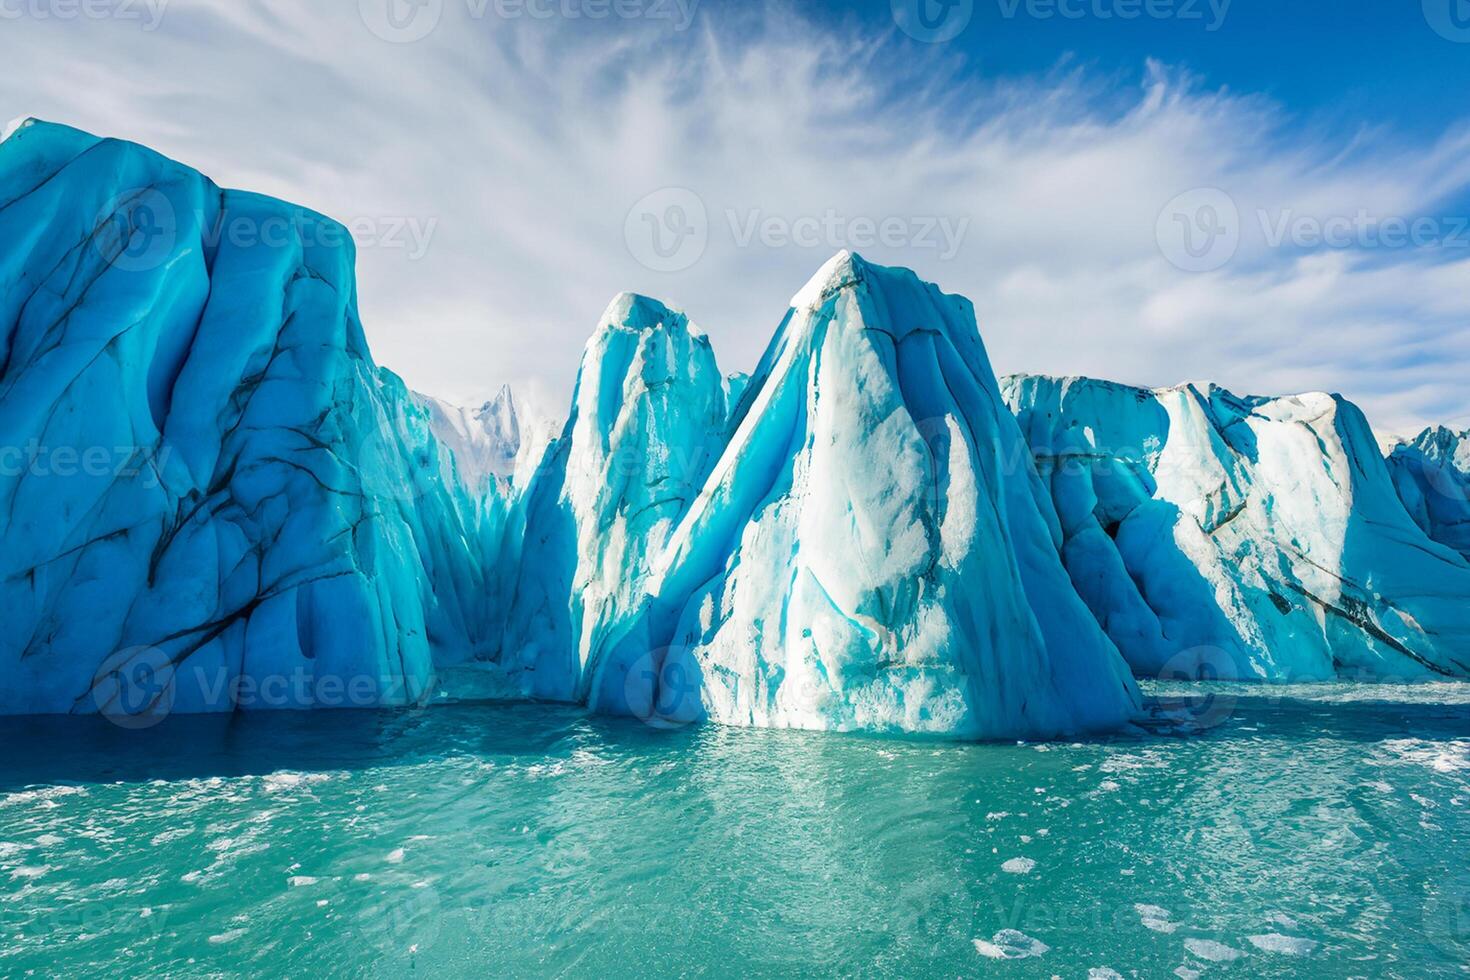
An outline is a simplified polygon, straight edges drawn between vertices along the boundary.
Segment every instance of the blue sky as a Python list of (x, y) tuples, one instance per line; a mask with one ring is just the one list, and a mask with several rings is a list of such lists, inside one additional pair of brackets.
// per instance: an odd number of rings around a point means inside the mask
[(0, 114), (33, 115), (147, 143), (231, 185), (287, 197), (348, 222), (358, 237), (361, 312), (377, 357), (419, 389), (464, 401), (486, 397), (507, 381), (552, 415), (564, 409), (583, 342), (616, 291), (643, 291), (683, 308), (708, 331), (727, 370), (751, 367), (797, 288), (839, 247), (853, 247), (874, 261), (903, 265), (973, 300), (997, 370), (1095, 375), (1149, 385), (1210, 378), (1244, 393), (1338, 390), (1362, 404), (1383, 432), (1446, 419), (1470, 427), (1470, 103), (1470, 0), (1359, 2), (1232, 0), (924, 0), (933, 30), (914, 20), (920, 0), (797, 4), (679, 0), (415, 0), (93, 0), (94, 16), (67, 16), (63, 0), (0, 5)]
[[(963, 52), (969, 70), (977, 75), (1021, 75), (1047, 70), (1064, 54), (1106, 72), (1135, 73), (1147, 58), (1189, 67), (1213, 85), (1268, 96), (1299, 116), (1348, 125), (1387, 122), (1410, 133), (1433, 134), (1464, 117), (1464, 92), (1470, 81), (1470, 51), (1434, 34), (1419, 0), (1227, 0), (1163, 3), (1156, 9), (1171, 16), (1121, 18), (1117, 3), (1075, 0), (1062, 6), (1001, 0), (978, 0), (964, 30), (949, 43)], [(881, 30), (893, 15), (888, 1), (852, 4), (820, 0), (812, 5), (834, 20), (852, 16), (870, 30)]]

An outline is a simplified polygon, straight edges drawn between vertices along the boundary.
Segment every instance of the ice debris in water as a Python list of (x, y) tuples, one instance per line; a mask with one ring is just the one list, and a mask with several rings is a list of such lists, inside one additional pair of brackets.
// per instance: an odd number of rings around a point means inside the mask
[(1038, 940), (1028, 936), (1017, 930), (1008, 928), (999, 931), (988, 941), (976, 938), (972, 941), (979, 955), (994, 959), (1018, 959), (1038, 957), (1050, 951), (1050, 947)]
[(1310, 955), (1318, 945), (1316, 941), (1303, 938), (1291, 937), (1276, 933), (1257, 935), (1247, 937), (1248, 942), (1262, 951), (1286, 955), (1301, 956)]
[(1244, 952), (1214, 940), (1195, 938), (1184, 939), (1185, 948), (1193, 955), (1200, 959), (1212, 962), (1229, 962), (1245, 956)]
[(1174, 932), (1178, 927), (1178, 923), (1170, 921), (1172, 915), (1168, 910), (1156, 905), (1146, 904), (1137, 904), (1133, 907), (1140, 916), (1141, 924), (1150, 930), (1166, 934)]

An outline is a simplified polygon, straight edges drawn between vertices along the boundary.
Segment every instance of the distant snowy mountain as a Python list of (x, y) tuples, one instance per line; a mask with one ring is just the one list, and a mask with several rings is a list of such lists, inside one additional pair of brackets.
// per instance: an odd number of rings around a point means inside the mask
[(431, 396), (415, 392), (414, 397), (429, 411), (431, 428), (439, 441), (453, 453), (463, 477), (472, 483), (481, 484), (490, 476), (509, 477), (513, 475), (522, 441), (521, 427), (516, 404), (509, 386), (503, 386), (494, 399), (474, 408), (455, 405)]
[(1341, 398), (1320, 393), (1278, 398), (1238, 397), (1214, 385), (1143, 389), (1090, 379), (1014, 376), (1002, 382), (1007, 402), (1016, 413), (1063, 522), (1065, 564), (1081, 594), (1138, 674), (1154, 676), (1219, 676), (1269, 680), (1408, 678), (1470, 674), (1470, 566), (1460, 554), (1429, 539), (1407, 514), (1362, 412)]

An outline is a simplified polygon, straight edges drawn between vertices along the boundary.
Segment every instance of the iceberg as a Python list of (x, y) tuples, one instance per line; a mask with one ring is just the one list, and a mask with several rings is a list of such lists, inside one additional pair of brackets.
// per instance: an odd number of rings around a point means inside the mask
[(1443, 426), (1436, 426), (1425, 430), (1412, 440), (1400, 443), (1392, 448), (1387, 461), (1396, 490), (1415, 523), (1432, 539), (1470, 558), (1470, 432), (1455, 432)]
[[(172, 711), (415, 703), (430, 695), (436, 667), (487, 655), (487, 567), (497, 549), (503, 506), (490, 495), (471, 496), (433, 432), (433, 420), (397, 377), (374, 364), (357, 313), (353, 245), (345, 228), (320, 215), (264, 196), (221, 189), (199, 173), (137, 145), (30, 120), (10, 130), (0, 149), (0, 551), (0, 713), (146, 712), (164, 698)], [(149, 681), (141, 703), (132, 680)]]
[(1061, 564), (1061, 528), (991, 371), (968, 300), (944, 294), (906, 270), (882, 268), (844, 251), (833, 258), (798, 295), (733, 410), (717, 458), (694, 499), (668, 508), (673, 524), (662, 548), (647, 555), (646, 598), (584, 637), (589, 704), (668, 725), (706, 718), (733, 725), (914, 733), (970, 738), (1045, 736), (1118, 727), (1139, 711), (1139, 693), (1123, 661), (1076, 594)]
[(723, 440), (729, 384), (719, 372), (709, 338), (683, 314), (649, 298), (626, 293), (614, 298), (584, 350), (568, 419), (561, 435), (545, 452), (517, 504), (518, 551), (501, 559), (500, 566), (515, 571), (501, 597), (506, 617), (497, 663), (514, 690), (525, 696), (564, 701), (585, 702), (594, 638), (638, 607), (646, 591), (651, 557), (659, 552), (696, 495)]
[(1470, 567), (1464, 556), (1428, 536), (1399, 499), (1407, 480), (1392, 476), (1362, 412), (1339, 396), (1317, 393), (1275, 398), (1240, 397), (1211, 384), (1148, 389), (1091, 379), (1017, 375), (1001, 385), (1026, 437), (1061, 521), (1064, 562), (1078, 591), (1138, 675), (1291, 681), (1346, 677), (1367, 680), (1470, 676)]

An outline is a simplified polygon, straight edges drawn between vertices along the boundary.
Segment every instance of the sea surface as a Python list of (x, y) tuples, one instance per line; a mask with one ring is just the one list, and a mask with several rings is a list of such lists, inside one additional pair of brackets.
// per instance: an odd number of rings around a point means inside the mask
[(1161, 724), (1107, 741), (974, 745), (700, 726), (672, 731), (545, 706), (445, 706), (413, 711), (174, 717), (147, 731), (124, 731), (101, 719), (3, 720), (0, 738), (0, 975), (599, 976), (1376, 977), (1465, 976), (1470, 964), (1470, 684), (1411, 687), (1151, 687), (1169, 713), (1199, 724)]

